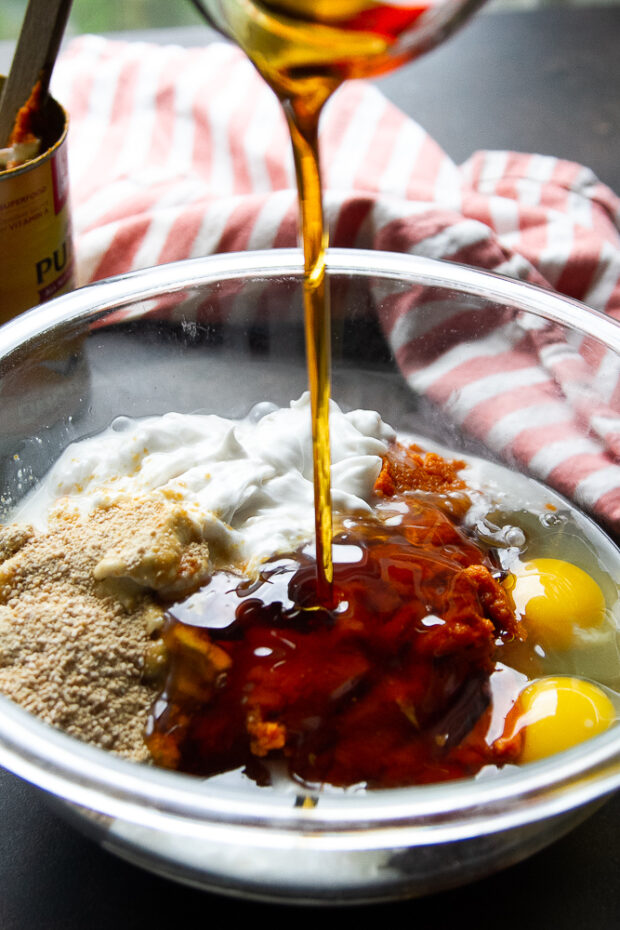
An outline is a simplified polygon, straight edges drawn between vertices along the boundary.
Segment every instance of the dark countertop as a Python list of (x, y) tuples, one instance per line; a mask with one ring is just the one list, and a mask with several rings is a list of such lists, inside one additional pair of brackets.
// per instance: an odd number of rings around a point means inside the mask
[(484, 14), (464, 26), (462, 31), (424, 58), (377, 82), (392, 101), (418, 120), (457, 163), (478, 149), (506, 149), (552, 155), (590, 166), (603, 182), (620, 192), (620, 58), (617, 51), (620, 34), (620, 7), (572, 7), (559, 5), (531, 12)]
[[(552, 154), (585, 163), (616, 190), (620, 190), (620, 59), (618, 52), (620, 8), (554, 8), (534, 12), (482, 14), (448, 43), (423, 60), (377, 82), (389, 97), (422, 124), (457, 162), (479, 148), (506, 148)], [(189, 926), (202, 922), (217, 927), (258, 916), (276, 927), (300, 919), (298, 909), (232, 901), (177, 886), (123, 863), (79, 835), (48, 810), (37, 791), (0, 770), (0, 927), (4, 930), (87, 930)], [(542, 930), (557, 926), (565, 930), (612, 930), (620, 925), (620, 837), (620, 795), (616, 797), (583, 825), (532, 859), (474, 885), (425, 899), (345, 911), (329, 908), (315, 912), (324, 924), (335, 927), (344, 918), (370, 927), (377, 921), (442, 927), (467, 915), (480, 930), (487, 928)], [(146, 37), (199, 44), (205, 35), (199, 29), (170, 34), (151, 34)], [(0, 67), (7, 62), (8, 46), (0, 47)]]
[[(303, 908), (250, 903), (212, 895), (174, 884), (125, 863), (101, 849), (49, 812), (38, 791), (0, 770), (0, 927), (4, 930), (145, 930), (207, 926), (220, 930), (231, 926), (244, 927), (251, 918), (264, 921), (271, 930), (287, 929), (303, 916)], [(344, 909), (329, 907), (311, 911), (326, 930), (335, 930), (345, 920), (364, 928), (374, 928), (379, 920), (386, 926), (444, 929), (469, 914), (476, 930), (614, 930), (619, 926), (620, 901), (618, 824), (620, 820), (620, 794), (589, 820), (553, 846), (518, 865), (469, 886), (412, 901)]]

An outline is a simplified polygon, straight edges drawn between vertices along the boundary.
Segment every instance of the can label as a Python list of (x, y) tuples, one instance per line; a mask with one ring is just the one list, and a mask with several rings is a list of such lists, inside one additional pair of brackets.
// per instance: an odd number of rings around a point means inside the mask
[(0, 173), (0, 323), (5, 322), (24, 310), (72, 289), (74, 285), (74, 264), (68, 190), (68, 174), (65, 119), (64, 129), (58, 141), (45, 153), (25, 165)]

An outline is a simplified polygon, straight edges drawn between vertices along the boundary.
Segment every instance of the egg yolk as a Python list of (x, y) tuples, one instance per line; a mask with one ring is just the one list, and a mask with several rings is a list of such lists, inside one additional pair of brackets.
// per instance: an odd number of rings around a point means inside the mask
[(505, 735), (499, 742), (522, 739), (518, 760), (523, 763), (535, 761), (574, 746), (608, 729), (616, 718), (616, 711), (611, 701), (600, 688), (586, 681), (569, 677), (550, 677), (530, 683), (520, 694), (507, 719)]
[(506, 586), (529, 635), (544, 647), (559, 650), (569, 650), (574, 643), (575, 628), (588, 629), (600, 627), (605, 615), (605, 599), (600, 587), (585, 571), (566, 561), (548, 558), (539, 558), (526, 562), (519, 566), (507, 580)]

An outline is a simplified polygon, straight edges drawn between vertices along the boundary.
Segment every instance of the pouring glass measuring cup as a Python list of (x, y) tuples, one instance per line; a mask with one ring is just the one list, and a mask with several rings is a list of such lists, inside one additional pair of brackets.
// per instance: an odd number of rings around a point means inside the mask
[(441, 42), (485, 1), (483, 0), (346, 0), (199, 0), (192, 0), (195, 7), (217, 30), (234, 40), (248, 55), (281, 98), (303, 95), (319, 106), (338, 85), (348, 78), (373, 76), (389, 71), (427, 51)]

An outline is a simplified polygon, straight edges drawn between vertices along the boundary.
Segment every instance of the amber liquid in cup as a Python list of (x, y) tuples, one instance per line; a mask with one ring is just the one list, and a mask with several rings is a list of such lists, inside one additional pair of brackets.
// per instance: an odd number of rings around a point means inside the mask
[(330, 472), (329, 407), (331, 389), (330, 309), (325, 280), (327, 237), (323, 216), (318, 144), (318, 122), (324, 103), (343, 81), (350, 78), (378, 75), (394, 68), (441, 41), (482, 0), (461, 0), (433, 3), (426, 0), (398, 0), (390, 3), (360, 0), (203, 0), (202, 6), (215, 26), (242, 48), (280, 99), (287, 118), (292, 142), (297, 180), (304, 256), (304, 305), (308, 380), (311, 399), (316, 539), (317, 589), (320, 603), (330, 604), (333, 577)]

